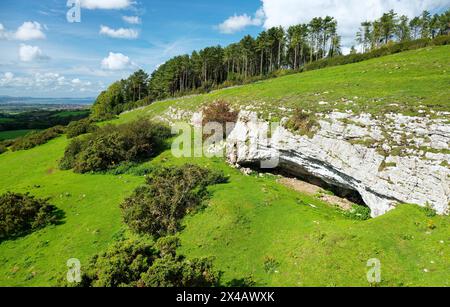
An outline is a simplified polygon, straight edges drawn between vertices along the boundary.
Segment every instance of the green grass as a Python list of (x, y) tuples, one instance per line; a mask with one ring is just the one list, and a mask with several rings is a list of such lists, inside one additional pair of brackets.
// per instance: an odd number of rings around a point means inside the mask
[(1, 131), (0, 134), (0, 141), (9, 140), (11, 140), (24, 136), (29, 133), (35, 130), (14, 130), (12, 131)]
[[(269, 113), (273, 113), (272, 118), (287, 116), (288, 112), (278, 109), (282, 107), (290, 109), (299, 108), (316, 112), (328, 112), (334, 110), (342, 111), (351, 110), (357, 113), (366, 112), (379, 116), (391, 112), (402, 113), (406, 115), (424, 116), (432, 112), (449, 111), (450, 99), (450, 46), (440, 46), (421, 49), (397, 54), (353, 64), (329, 68), (281, 77), (243, 86), (216, 91), (209, 94), (175, 99), (156, 103), (157, 106), (123, 115), (121, 120), (127, 120), (145, 113), (151, 114), (155, 109), (159, 111), (170, 106), (182, 109), (197, 110), (201, 105), (206, 104), (218, 99), (224, 99), (231, 102), (240, 108), (247, 106), (255, 107), (263, 117), (267, 117)], [(319, 105), (321, 101), (328, 102), (328, 105)], [(425, 111), (422, 115), (419, 110)]]
[[(223, 283), (227, 284), (251, 276), (259, 286), (369, 286), (366, 277), (368, 259), (379, 258), (382, 265), (382, 286), (450, 286), (450, 217), (428, 217), (424, 209), (410, 205), (403, 205), (382, 217), (366, 221), (356, 221), (347, 218), (335, 208), (314, 197), (301, 194), (278, 184), (274, 176), (245, 176), (229, 166), (221, 159), (176, 159), (167, 151), (141, 166), (178, 165), (189, 162), (224, 171), (230, 178), (228, 183), (210, 188), (211, 196), (204, 209), (184, 219), (184, 228), (179, 235), (182, 242), (181, 252), (188, 257), (213, 256), (216, 267), (223, 272)], [(0, 286), (53, 286), (67, 273), (66, 262), (69, 258), (78, 258), (84, 266), (89, 258), (103, 250), (126, 230), (121, 220), (119, 205), (145, 178), (131, 175), (89, 174), (82, 175), (57, 170), (58, 160), (62, 158), (67, 141), (65, 137), (60, 137), (44, 145), (28, 151), (8, 152), (0, 156), (0, 191), (28, 192), (39, 197), (48, 197), (52, 203), (65, 212), (63, 224), (49, 227), (17, 240), (0, 242)], [(430, 109), (449, 111), (448, 94), (449, 76), (448, 72), (450, 47), (436, 47), (404, 53), (347, 66), (337, 67), (279, 78), (243, 87), (227, 89), (200, 96), (159, 102), (143, 109), (122, 115), (115, 123), (129, 121), (144, 116), (152, 117), (163, 114), (170, 106), (196, 111), (200, 105), (223, 97), (238, 105), (260, 104), (262, 112), (275, 112), (279, 106), (290, 107), (298, 106), (315, 110), (328, 107), (315, 104), (321, 100), (332, 102), (347, 98), (360, 97), (354, 105), (338, 104), (332, 108), (350, 108), (372, 112), (385, 111), (389, 103), (396, 102), (400, 104), (399, 111), (415, 112), (417, 105), (423, 105)], [(264, 261), (269, 257), (274, 258), (277, 264), (273, 272), (265, 272)], [(398, 64), (402, 69), (393, 69)], [(371, 101), (384, 98), (377, 103)]]

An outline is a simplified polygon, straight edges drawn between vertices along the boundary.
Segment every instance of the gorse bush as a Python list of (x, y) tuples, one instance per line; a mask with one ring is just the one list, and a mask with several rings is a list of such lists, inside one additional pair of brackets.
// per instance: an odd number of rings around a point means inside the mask
[(31, 133), (14, 141), (11, 146), (11, 150), (13, 151), (26, 150), (31, 149), (37, 146), (42, 145), (59, 136), (63, 134), (65, 128), (62, 126), (57, 126), (50, 128), (43, 131)]
[(83, 120), (75, 121), (71, 122), (66, 128), (65, 132), (67, 136), (69, 139), (74, 138), (81, 135), (94, 132), (96, 131), (98, 127), (93, 123), (91, 119), (81, 119)]
[(7, 148), (4, 144), (0, 143), (0, 155), (6, 152), (7, 150)]
[(137, 188), (132, 196), (127, 199), (122, 203), (121, 207), (125, 223), (135, 232), (139, 234), (149, 234), (155, 237), (160, 237), (169, 234), (175, 234), (179, 229), (181, 219), (187, 214), (197, 209), (207, 194), (207, 186), (225, 182), (226, 179), (222, 173), (209, 170), (192, 165), (186, 165), (181, 167), (167, 167), (154, 170), (147, 179), (147, 185)]
[(156, 154), (163, 149), (164, 142), (170, 135), (170, 129), (163, 125), (142, 119), (134, 122), (117, 126), (113, 125), (108, 125), (81, 139), (76, 139), (71, 142), (66, 149), (64, 157), (60, 163), (60, 168), (64, 170), (72, 169), (76, 172), (83, 173), (94, 171), (103, 171), (114, 168), (125, 162), (137, 162), (148, 158)]
[[(142, 239), (121, 241), (113, 245), (105, 252), (93, 257), (87, 268), (83, 270), (82, 281), (76, 286), (85, 287), (202, 287), (213, 286), (218, 283), (219, 275), (213, 268), (212, 263), (210, 259), (194, 259), (190, 261), (181, 256), (177, 255), (176, 249), (179, 245), (178, 239), (174, 238), (163, 238), (155, 244), (148, 243)], [(163, 250), (158, 248), (163, 247)]]
[(21, 236), (42, 228), (50, 224), (55, 224), (58, 220), (56, 207), (50, 205), (46, 199), (38, 199), (28, 195), (9, 193), (0, 196), (0, 240)]

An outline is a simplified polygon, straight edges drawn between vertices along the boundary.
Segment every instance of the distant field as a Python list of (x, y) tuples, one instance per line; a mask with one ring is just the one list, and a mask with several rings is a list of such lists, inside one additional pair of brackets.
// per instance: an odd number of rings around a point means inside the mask
[(16, 138), (21, 137), (35, 130), (14, 130), (12, 131), (4, 131), (0, 132), (0, 141), (16, 139)]

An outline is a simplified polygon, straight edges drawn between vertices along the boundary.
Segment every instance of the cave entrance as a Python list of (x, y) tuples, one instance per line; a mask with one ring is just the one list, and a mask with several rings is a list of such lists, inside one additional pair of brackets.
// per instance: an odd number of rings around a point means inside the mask
[(291, 167), (288, 165), (284, 165), (282, 162), (279, 167), (274, 169), (262, 169), (258, 167), (254, 164), (248, 165), (244, 165), (244, 167), (248, 167), (253, 170), (258, 172), (262, 171), (276, 175), (280, 175), (287, 178), (292, 178), (297, 179), (321, 188), (327, 191), (331, 192), (336, 196), (347, 200), (355, 204), (368, 207), (367, 206), (359, 192), (353, 189), (348, 188), (333, 184), (331, 184), (299, 167)]

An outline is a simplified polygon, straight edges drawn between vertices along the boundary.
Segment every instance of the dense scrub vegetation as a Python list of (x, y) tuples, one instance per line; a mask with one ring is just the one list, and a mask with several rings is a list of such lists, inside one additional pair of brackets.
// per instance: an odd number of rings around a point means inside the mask
[(83, 272), (82, 281), (77, 285), (81, 287), (205, 287), (217, 285), (219, 278), (219, 274), (214, 270), (211, 260), (205, 258), (199, 259), (187, 260), (182, 256), (177, 255), (177, 249), (179, 245), (178, 239), (173, 237), (167, 237), (161, 239), (154, 244), (148, 242), (142, 239), (126, 240), (118, 242), (110, 247), (107, 251), (93, 257), (88, 267)]
[(83, 120), (75, 121), (71, 122), (66, 128), (65, 132), (67, 136), (69, 139), (74, 138), (81, 135), (94, 132), (97, 130), (97, 126), (93, 123), (92, 119), (81, 119)]
[(197, 209), (207, 194), (207, 186), (222, 183), (227, 180), (222, 173), (202, 168), (192, 165), (186, 165), (181, 167), (167, 167), (154, 170), (147, 179), (147, 184), (137, 189), (132, 196), (126, 199), (121, 206), (125, 223), (134, 231), (139, 234), (148, 234), (157, 237), (174, 234), (179, 230), (181, 219), (187, 214)]
[(299, 71), (316, 69), (324, 67), (352, 63), (371, 58), (426, 46), (448, 44), (448, 37), (438, 38), (438, 36), (448, 35), (450, 31), (450, 9), (443, 14), (431, 16), (427, 11), (410, 21), (407, 16), (399, 16), (393, 11), (386, 13), (378, 20), (363, 22), (357, 34), (357, 42), (363, 52), (358, 54), (355, 47), (349, 56), (342, 56), (341, 39), (337, 32), (337, 22), (333, 17), (315, 18), (307, 24), (294, 25), (286, 29), (274, 27), (260, 33), (257, 39), (247, 35), (240, 42), (224, 47), (218, 46), (208, 47), (199, 51), (195, 51), (190, 55), (183, 55), (172, 58), (158, 68), (150, 77), (141, 69), (127, 79), (116, 82), (99, 96), (93, 108), (93, 116), (99, 118), (107, 118), (136, 107), (145, 105), (157, 100), (193, 93), (204, 93), (214, 89), (242, 84)]
[(0, 196), (0, 240), (21, 236), (28, 233), (42, 228), (50, 224), (55, 224), (58, 220), (58, 216), (56, 208), (48, 203), (48, 199), (38, 199), (26, 194), (17, 194), (9, 192)]
[(61, 110), (59, 111), (43, 110), (33, 111), (16, 114), (6, 114), (0, 113), (0, 131), (25, 130), (41, 130), (61, 125), (64, 126), (73, 121), (76, 121), (88, 117), (90, 112), (89, 110)]
[(0, 143), (0, 154), (2, 154), (7, 151), (7, 147), (2, 143)]
[(170, 129), (161, 124), (142, 119), (137, 121), (121, 125), (107, 125), (81, 139), (75, 139), (70, 143), (66, 149), (65, 154), (60, 164), (61, 169), (65, 170), (72, 169), (76, 172), (83, 173), (94, 171), (104, 171), (116, 167), (123, 162), (137, 162), (148, 158), (158, 153), (164, 147), (164, 142), (170, 135)]
[(56, 126), (42, 131), (30, 133), (23, 137), (17, 139), (12, 142), (11, 146), (11, 150), (13, 151), (26, 150), (31, 149), (37, 146), (42, 145), (59, 136), (63, 134), (65, 128), (62, 126)]

